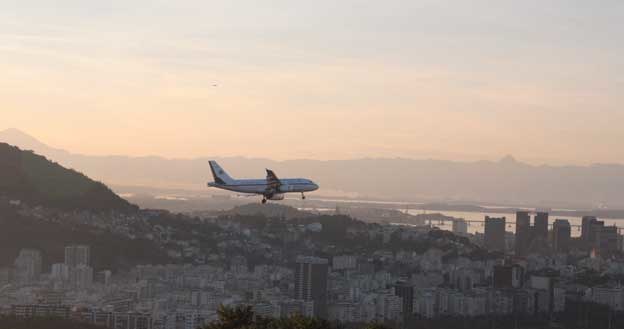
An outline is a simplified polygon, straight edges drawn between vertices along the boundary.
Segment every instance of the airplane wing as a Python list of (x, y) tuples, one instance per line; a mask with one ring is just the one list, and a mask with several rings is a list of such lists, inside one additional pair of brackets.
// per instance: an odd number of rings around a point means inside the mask
[(281, 181), (279, 179), (272, 170), (268, 169), (266, 169), (267, 174), (266, 178), (267, 182), (271, 188), (277, 188), (281, 185)]

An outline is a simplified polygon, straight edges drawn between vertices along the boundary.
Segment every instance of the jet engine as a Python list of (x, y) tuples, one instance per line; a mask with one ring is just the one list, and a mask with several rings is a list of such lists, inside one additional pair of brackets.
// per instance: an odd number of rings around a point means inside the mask
[(282, 193), (276, 193), (271, 196), (267, 198), (270, 200), (284, 200), (284, 194)]

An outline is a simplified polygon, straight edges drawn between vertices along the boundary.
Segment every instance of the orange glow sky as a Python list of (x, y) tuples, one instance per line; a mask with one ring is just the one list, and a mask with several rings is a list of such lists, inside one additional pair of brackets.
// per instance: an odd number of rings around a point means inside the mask
[(163, 155), (169, 157), (220, 156), (241, 155), (250, 157), (336, 159), (363, 157), (429, 157), (460, 160), (497, 159), (508, 153), (528, 162), (569, 163), (624, 162), (624, 2), (613, 0), (595, 2), (575, 0), (529, 1), (355, 1), (100, 1), (61, 0), (52, 2), (24, 0), (3, 6), (0, 16), (0, 129), (16, 127), (55, 147), (87, 154)]

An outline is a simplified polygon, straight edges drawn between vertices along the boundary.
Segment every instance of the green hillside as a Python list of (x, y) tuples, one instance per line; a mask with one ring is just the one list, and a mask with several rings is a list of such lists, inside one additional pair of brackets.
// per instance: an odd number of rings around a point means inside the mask
[(138, 208), (115, 194), (104, 184), (92, 180), (80, 173), (63, 167), (29, 151), (25, 151), (4, 143), (0, 143), (0, 197), (20, 200), (34, 206), (39, 205), (66, 210), (121, 211), (136, 211)]

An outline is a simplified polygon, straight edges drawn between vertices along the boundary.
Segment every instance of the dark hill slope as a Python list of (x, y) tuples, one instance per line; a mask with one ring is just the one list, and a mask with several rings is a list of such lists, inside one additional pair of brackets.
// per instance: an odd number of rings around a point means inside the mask
[(65, 246), (76, 244), (85, 244), (91, 246), (91, 265), (96, 270), (126, 270), (140, 264), (167, 264), (172, 262), (165, 250), (152, 241), (140, 238), (133, 239), (93, 227), (81, 224), (67, 224), (50, 222), (24, 214), (18, 213), (18, 209), (0, 203), (0, 267), (11, 267), (21, 248), (29, 248), (41, 250), (43, 258), (44, 272), (48, 272), (51, 264), (63, 262)]
[(39, 205), (66, 210), (119, 211), (127, 212), (139, 210), (136, 206), (131, 204), (114, 193), (104, 184), (92, 180), (80, 173), (63, 167), (40, 156), (29, 151), (23, 151), (18, 148), (4, 143), (0, 143), (0, 197), (20, 200), (31, 205)]
[(0, 317), (0, 328), (13, 329), (105, 329), (106, 327), (99, 326), (87, 323), (79, 322), (66, 319), (47, 317), (24, 319), (13, 317)]

